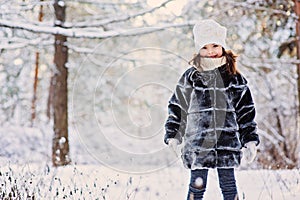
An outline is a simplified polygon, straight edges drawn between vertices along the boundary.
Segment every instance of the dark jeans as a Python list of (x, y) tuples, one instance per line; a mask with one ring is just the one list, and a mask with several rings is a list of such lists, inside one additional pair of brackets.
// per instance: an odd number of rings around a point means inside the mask
[[(235, 178), (234, 173), (234, 169), (232, 168), (219, 168), (217, 169), (218, 173), (219, 183), (223, 196), (223, 200), (238, 200), (237, 190)], [(191, 170), (191, 176), (187, 200), (202, 200), (203, 198), (204, 193), (206, 189), (208, 170), (209, 169), (197, 169), (195, 170)]]

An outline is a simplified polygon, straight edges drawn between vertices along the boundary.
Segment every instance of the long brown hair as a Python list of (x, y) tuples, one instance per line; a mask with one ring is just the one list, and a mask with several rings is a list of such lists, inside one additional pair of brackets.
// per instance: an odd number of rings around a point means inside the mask
[[(234, 54), (231, 50), (227, 50), (227, 51), (223, 48), (222, 47), (223, 52), (222, 57), (223, 55), (226, 59), (227, 65), (226, 63), (226, 68), (230, 75), (231, 74), (235, 74), (239, 73), (237, 69), (236, 63), (236, 59), (238, 56)], [(196, 68), (201, 69), (200, 62), (201, 64), (201, 58), (200, 53), (196, 54), (195, 54), (193, 58), (187, 63), (190, 65), (194, 65)]]

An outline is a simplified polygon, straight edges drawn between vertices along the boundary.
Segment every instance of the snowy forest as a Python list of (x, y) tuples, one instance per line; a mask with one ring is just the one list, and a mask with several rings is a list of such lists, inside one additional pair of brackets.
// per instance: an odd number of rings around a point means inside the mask
[[(227, 28), (227, 46), (238, 55), (237, 65), (240, 72), (246, 77), (254, 99), (260, 142), (257, 155), (252, 164), (243, 163), (237, 170), (237, 180), (240, 199), (300, 199), (300, 77), (300, 2), (296, 0), (175, 0), (69, 0), (0, 0), (0, 82), (0, 199), (120, 199), (124, 200), (157, 199), (185, 199), (188, 187), (189, 171), (182, 166), (180, 157), (173, 154), (163, 141), (168, 102), (182, 73), (188, 68), (195, 52), (192, 30), (194, 24), (201, 19), (214, 19)], [(212, 170), (205, 199), (221, 199), (216, 176)]]

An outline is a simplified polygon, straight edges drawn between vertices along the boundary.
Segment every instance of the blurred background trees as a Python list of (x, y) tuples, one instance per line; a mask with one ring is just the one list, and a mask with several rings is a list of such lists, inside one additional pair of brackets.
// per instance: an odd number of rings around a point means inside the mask
[[(141, 1), (129, 0), (107, 1), (85, 0), (68, 1), (18, 0), (16, 1), (1, 1), (0, 35), (1, 39), (0, 47), (1, 51), (0, 63), (1, 95), (0, 113), (1, 125), (39, 126), (46, 124), (53, 128), (52, 161), (55, 166), (68, 164), (71, 160), (69, 153), (68, 135), (69, 127), (75, 124), (90, 122), (96, 112), (100, 122), (109, 131), (112, 127), (111, 122), (105, 121), (110, 110), (107, 109), (111, 103), (110, 96), (119, 77), (133, 69), (146, 63), (162, 63), (170, 66), (180, 74), (188, 67), (187, 62), (195, 54), (191, 30), (195, 21), (206, 18), (213, 18), (228, 28), (228, 46), (239, 55), (238, 64), (240, 70), (248, 80), (256, 103), (259, 132), (262, 141), (259, 150), (259, 154), (255, 167), (277, 169), (299, 167), (299, 104), (297, 64), (297, 47), (296, 24), (298, 17), (294, 9), (297, 2), (290, 0), (286, 1), (280, 0), (234, 0), (230, 1), (212, 0), (199, 1), (195, 0), (173, 0), (161, 1), (149, 0)], [(151, 104), (165, 105), (171, 93), (163, 87), (153, 86), (146, 88), (144, 92), (137, 93), (130, 105), (129, 117), (135, 123), (134, 127), (142, 127), (153, 119), (141, 114), (153, 108)], [(121, 107), (125, 104), (129, 94), (125, 90), (133, 81), (129, 81), (121, 86), (124, 93), (118, 93), (113, 102), (120, 113), (124, 112)], [(81, 128), (86, 130), (87, 135), (96, 131), (95, 124), (85, 124)], [(164, 112), (158, 112), (157, 123), (162, 125), (164, 121)], [(170, 86), (177, 81), (178, 76), (169, 77), (167, 72), (164, 76), (171, 81)], [(135, 55), (131, 51), (143, 46), (144, 50)], [(99, 76), (104, 73), (105, 77), (101, 81), (101, 88), (94, 87), (99, 84)], [(132, 123), (125, 122), (122, 126), (129, 126), (125, 128), (131, 131)], [(152, 46), (160, 46), (161, 51), (152, 51)], [(172, 52), (176, 58), (169, 57)], [(161, 50), (169, 50), (168, 54)], [(96, 105), (92, 109), (89, 105)]]

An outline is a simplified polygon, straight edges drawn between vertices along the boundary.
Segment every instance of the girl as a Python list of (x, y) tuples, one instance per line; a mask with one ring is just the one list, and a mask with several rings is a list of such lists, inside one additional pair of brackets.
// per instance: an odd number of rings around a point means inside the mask
[(236, 70), (236, 56), (229, 50), (225, 51), (226, 47), (226, 28), (222, 26), (213, 20), (203, 20), (196, 24), (193, 29), (195, 46), (198, 53), (194, 57), (188, 64), (194, 65), (186, 70), (177, 84), (176, 89), (169, 102), (168, 109), (169, 115), (165, 125), (166, 131), (164, 142), (176, 150), (177, 144), (184, 142), (181, 156), (185, 167), (191, 170), (191, 176), (187, 200), (198, 200), (203, 199), (207, 181), (208, 168), (217, 168), (219, 183), (223, 196), (224, 200), (231, 200), (238, 199), (237, 191), (234, 173), (234, 167), (239, 166), (242, 155), (241, 148), (246, 148), (244, 155), (246, 154), (250, 161), (254, 159), (256, 147), (259, 143), (259, 137), (256, 132), (255, 111), (253, 100), (245, 78)]

